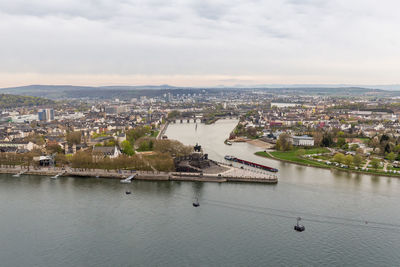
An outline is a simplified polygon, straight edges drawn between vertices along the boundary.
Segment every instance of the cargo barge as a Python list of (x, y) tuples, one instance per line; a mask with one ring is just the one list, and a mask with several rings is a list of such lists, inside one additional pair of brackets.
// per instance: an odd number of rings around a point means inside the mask
[(272, 172), (278, 172), (278, 169), (267, 166), (260, 164), (244, 160), (237, 158), (233, 156), (226, 155), (224, 158), (225, 158), (225, 160), (231, 161), (239, 163), (253, 167), (261, 169)]

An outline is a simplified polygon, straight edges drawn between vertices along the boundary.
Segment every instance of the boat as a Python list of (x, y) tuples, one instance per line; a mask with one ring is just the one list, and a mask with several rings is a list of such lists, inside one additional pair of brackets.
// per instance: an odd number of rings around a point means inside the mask
[(278, 169), (267, 166), (260, 164), (248, 161), (234, 157), (234, 156), (227, 155), (223, 158), (226, 160), (235, 162), (239, 163), (253, 167), (261, 169), (272, 172), (278, 172)]
[(125, 193), (128, 195), (129, 194), (131, 194), (131, 191), (126, 191)]
[(294, 230), (300, 232), (305, 231), (305, 227), (303, 225), (299, 224), (299, 222), (301, 219), (299, 216), (297, 219), (297, 222), (295, 226), (294, 225)]
[(226, 141), (225, 144), (228, 145), (232, 145), (232, 143), (228, 141)]
[(196, 199), (196, 202), (193, 202), (193, 206), (195, 207), (199, 207), (200, 205), (198, 201), (198, 199)]

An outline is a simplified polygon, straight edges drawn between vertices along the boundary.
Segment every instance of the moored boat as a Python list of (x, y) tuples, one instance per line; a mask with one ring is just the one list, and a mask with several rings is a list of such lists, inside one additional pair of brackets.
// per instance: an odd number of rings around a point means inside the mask
[(233, 156), (226, 155), (224, 158), (226, 159), (224, 160), (232, 161), (246, 165), (257, 168), (272, 172), (278, 172), (278, 169), (267, 166), (260, 164), (252, 162), (237, 158)]

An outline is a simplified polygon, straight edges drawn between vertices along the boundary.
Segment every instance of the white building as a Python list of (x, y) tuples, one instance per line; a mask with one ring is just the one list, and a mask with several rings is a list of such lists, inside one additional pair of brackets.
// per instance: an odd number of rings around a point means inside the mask
[(307, 136), (292, 136), (292, 142), (294, 146), (314, 146), (314, 141), (313, 137)]

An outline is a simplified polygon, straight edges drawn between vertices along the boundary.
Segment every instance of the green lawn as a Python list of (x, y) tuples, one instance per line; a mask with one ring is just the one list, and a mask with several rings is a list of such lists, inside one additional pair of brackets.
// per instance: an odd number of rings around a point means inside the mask
[[(354, 165), (349, 168), (341, 168), (337, 166), (333, 165), (327, 165), (326, 163), (302, 157), (296, 155), (296, 149), (284, 152), (278, 151), (266, 152), (262, 151), (254, 153), (259, 156), (278, 159), (295, 163), (317, 167), (332, 168), (343, 170), (355, 171), (369, 174), (381, 175), (394, 176), (400, 176), (400, 174), (396, 174), (387, 172), (387, 173), (383, 172), (383, 166), (380, 166), (377, 170), (370, 168), (369, 167), (368, 171), (364, 170), (364, 171), (359, 169), (355, 170)], [(305, 154), (313, 154), (326, 153), (330, 151), (325, 148), (315, 148), (311, 149), (307, 149)], [(396, 169), (388, 165), (388, 169)], [(362, 166), (366, 163), (365, 159)]]
[[(262, 156), (271, 158), (272, 155), (272, 157), (280, 159), (297, 163), (316, 166), (320, 167), (324, 167), (328, 166), (325, 163), (316, 161), (314, 160), (303, 158), (296, 155), (296, 153), (298, 149), (294, 149), (294, 150), (282, 152), (283, 151), (263, 152), (256, 152), (255, 154), (259, 156)], [(306, 149), (306, 154), (312, 154), (325, 153), (329, 152), (329, 150), (325, 148), (313, 148), (309, 149)]]

